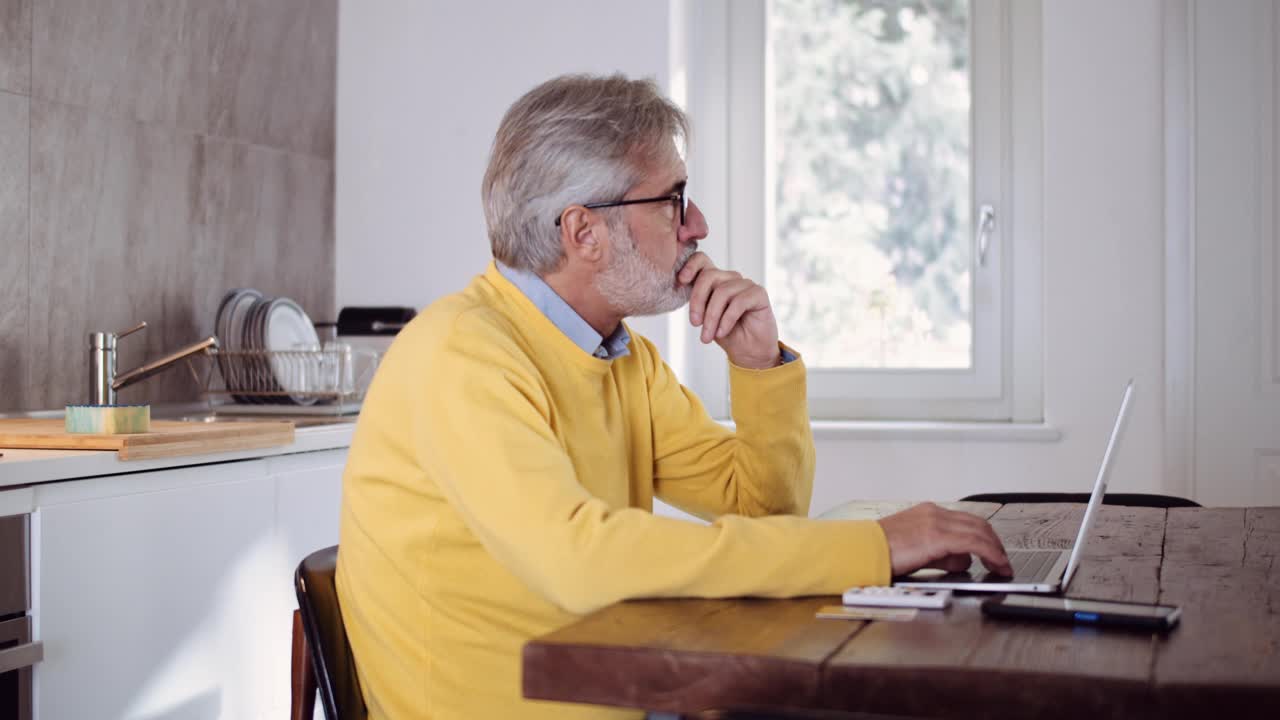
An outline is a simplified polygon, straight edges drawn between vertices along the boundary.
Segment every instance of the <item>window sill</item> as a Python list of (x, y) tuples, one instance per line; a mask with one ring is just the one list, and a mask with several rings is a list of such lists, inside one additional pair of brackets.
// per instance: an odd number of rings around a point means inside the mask
[(1060, 428), (1042, 423), (947, 422), (903, 421), (857, 421), (813, 420), (811, 425), (815, 438), (863, 441), (893, 440), (898, 441), (963, 441), (1000, 442), (1056, 442), (1062, 438)]

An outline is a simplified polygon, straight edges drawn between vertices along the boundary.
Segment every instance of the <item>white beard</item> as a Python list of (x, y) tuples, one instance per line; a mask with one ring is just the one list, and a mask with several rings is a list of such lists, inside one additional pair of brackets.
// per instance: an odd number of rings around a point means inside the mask
[(609, 302), (612, 309), (625, 317), (663, 314), (682, 307), (690, 300), (692, 285), (679, 285), (676, 275), (696, 249), (692, 244), (683, 248), (674, 267), (664, 270), (651, 263), (637, 248), (625, 223), (619, 223), (617, 228), (610, 226), (611, 233), (617, 240), (615, 246), (617, 250), (605, 270), (595, 278), (596, 290)]

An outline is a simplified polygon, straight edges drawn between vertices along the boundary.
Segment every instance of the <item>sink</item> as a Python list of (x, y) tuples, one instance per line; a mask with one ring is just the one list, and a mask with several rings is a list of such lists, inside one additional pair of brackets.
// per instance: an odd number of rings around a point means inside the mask
[(357, 415), (315, 414), (298, 413), (294, 414), (239, 414), (234, 411), (235, 406), (211, 406), (202, 402), (189, 402), (187, 403), (168, 403), (153, 405), (151, 411), (151, 419), (156, 420), (177, 421), (199, 423), (256, 422), (285, 420), (292, 421), (297, 428), (338, 425), (355, 422)]
[(207, 423), (229, 423), (234, 422), (245, 423), (286, 420), (292, 421), (297, 428), (355, 423), (356, 416), (298, 415), (236, 415), (212, 412), (202, 412), (200, 413), (172, 414), (163, 413), (158, 415), (153, 413), (153, 419), (162, 420), (174, 420), (186, 422)]
[[(225, 412), (220, 413), (210, 410), (208, 405), (201, 403), (153, 404), (151, 411), (151, 419), (158, 420), (209, 423), (244, 422), (258, 422), (276, 420), (288, 420), (293, 422), (297, 428), (351, 424), (357, 420), (357, 415), (274, 414), (268, 415), (241, 415)], [(61, 419), (65, 413), (63, 409), (43, 410), (0, 413), (0, 418), (44, 418)]]

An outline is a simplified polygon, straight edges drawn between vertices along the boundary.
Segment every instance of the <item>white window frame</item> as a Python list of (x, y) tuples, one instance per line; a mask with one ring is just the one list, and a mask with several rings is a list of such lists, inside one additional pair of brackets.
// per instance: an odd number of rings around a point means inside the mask
[[(1042, 422), (1042, 185), (1041, 0), (973, 0), (973, 217), (977, 221), (980, 206), (988, 204), (996, 208), (996, 220), (982, 267), (974, 253), (974, 367), (963, 370), (862, 370), (810, 369), (808, 376), (810, 414), (814, 419)], [(712, 231), (702, 247), (714, 258), (756, 280), (765, 283), (765, 232), (773, 226), (765, 193), (773, 186), (766, 160), (772, 135), (764, 90), (768, 83), (767, 0), (671, 0), (671, 95), (689, 111), (695, 129), (688, 159), (691, 196), (708, 217)], [(729, 418), (728, 370), (723, 352), (716, 346), (702, 346), (683, 312), (670, 316), (671, 356), (678, 372), (717, 418)]]

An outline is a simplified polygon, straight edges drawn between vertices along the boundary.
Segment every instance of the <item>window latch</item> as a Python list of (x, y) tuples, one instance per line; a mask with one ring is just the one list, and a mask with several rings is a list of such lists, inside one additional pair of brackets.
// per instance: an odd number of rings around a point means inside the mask
[(994, 208), (990, 205), (982, 205), (980, 209), (977, 231), (978, 241), (978, 267), (984, 267), (991, 234), (995, 228), (996, 217)]

